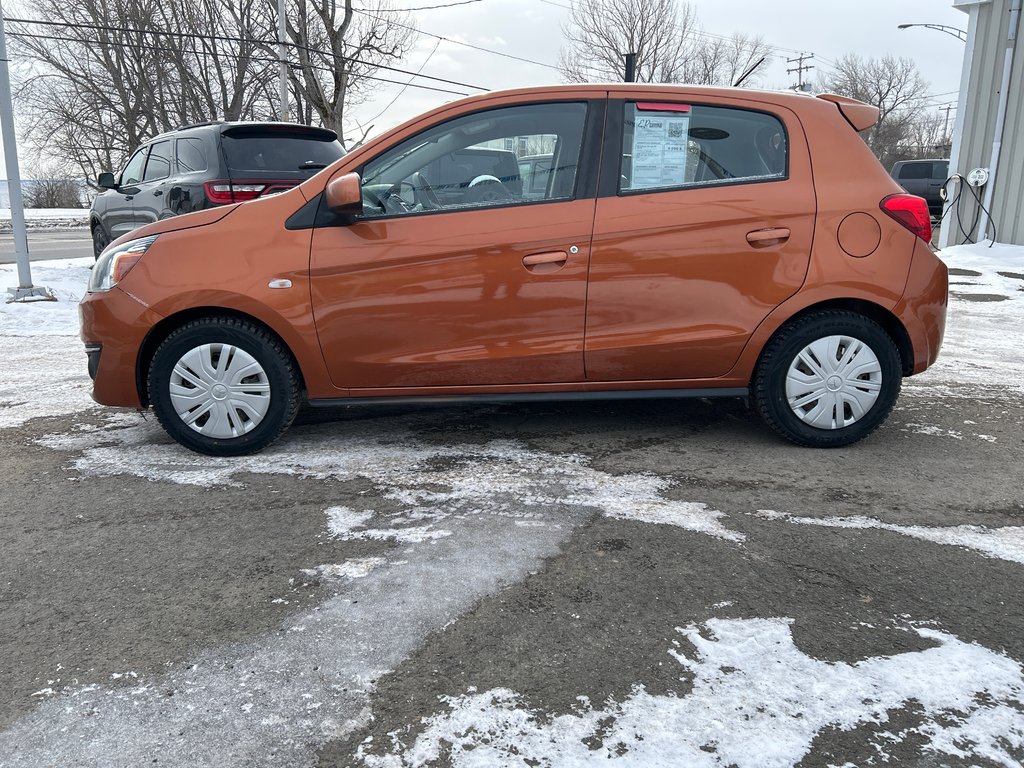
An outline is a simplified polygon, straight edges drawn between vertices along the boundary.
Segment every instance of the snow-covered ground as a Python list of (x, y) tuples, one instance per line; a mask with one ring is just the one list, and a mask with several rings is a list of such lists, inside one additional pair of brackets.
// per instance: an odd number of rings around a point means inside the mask
[[(365, 480), (376, 489), (374, 499), (396, 511), (335, 505), (323, 508), (325, 534), (339, 539), (395, 542), (394, 555), (310, 564), (304, 575), (347, 583), (350, 591), (288, 621), (279, 635), (201, 654), (189, 666), (126, 689), (92, 685), (39, 691), (39, 708), (0, 736), (0, 746), (18, 744), (20, 765), (69, 763), (84, 755), (100, 763), (117, 754), (127, 765), (158, 743), (163, 754), (201, 764), (222, 764), (231, 756), (255, 762), (287, 734), (294, 763), (307, 762), (318, 744), (343, 736), (373, 716), (367, 707), (374, 678), (395, 667), (424, 641), (500, 587), (527, 577), (594, 513), (649, 525), (673, 526), (737, 549), (747, 545), (736, 519), (699, 501), (679, 500), (665, 477), (600, 471), (587, 456), (540, 451), (513, 440), (443, 444), (419, 441), (403, 419), (386, 419), (341, 433), (292, 436), (258, 456), (218, 459), (190, 454), (167, 440), (155, 424), (118, 411), (94, 426), (70, 422), (33, 442), (68, 454), (68, 467), (84, 480), (130, 475), (161, 483), (205, 487), (230, 485), (263, 473), (326, 481)], [(424, 765), (443, 752), (453, 765), (587, 765), (598, 761), (622, 765), (788, 765), (799, 761), (821, 730), (887, 722), (887, 712), (915, 703), (923, 725), (891, 737), (915, 739), (935, 754), (1009, 765), (1024, 746), (1024, 670), (1000, 652), (907, 621), (902, 628), (931, 642), (929, 649), (842, 663), (811, 658), (796, 647), (787, 617), (765, 616), (681, 626), (657, 663), (674, 664), (694, 681), (686, 697), (652, 695), (639, 685), (621, 701), (583, 702), (575, 713), (556, 716), (530, 708), (517, 691), (499, 687), (447, 699), (448, 711), (429, 717), (416, 738), (364, 756), (370, 766)], [(945, 344), (937, 366), (906, 382), (906, 395), (968, 397), (980, 392), (1002, 397), (1024, 391), (1024, 247), (980, 246), (950, 248), (941, 255), (954, 273)], [(38, 416), (70, 416), (93, 409), (76, 311), (88, 278), (91, 258), (33, 265), (35, 281), (54, 288), (59, 301), (0, 305), (0, 427), (14, 427)], [(762, 510), (757, 517), (768, 524), (867, 529), (968, 549), (1015, 565), (1024, 563), (1022, 527), (896, 525), (865, 517), (809, 517)], [(15, 284), (14, 266), (0, 266), (0, 287)], [(603, 746), (596, 753), (583, 743), (600, 733)], [(440, 591), (448, 597), (441, 611), (428, 598)], [(184, 747), (174, 740), (179, 733), (191, 734)], [(914, 424), (925, 435), (935, 425)], [(339, 696), (336, 681), (350, 681)]]
[(950, 301), (944, 340), (937, 363), (923, 374), (906, 380), (905, 391), (927, 393), (942, 390), (952, 395), (970, 395), (972, 385), (996, 385), (1024, 392), (1024, 354), (1021, 347), (1021, 335), (1024, 328), (1024, 247), (985, 243), (950, 247), (939, 253), (950, 270)]
[[(24, 210), (27, 227), (31, 229), (58, 229), (62, 230), (84, 228), (88, 226), (90, 210), (86, 208), (72, 208), (68, 209), (54, 208), (26, 208)], [(12, 231), (11, 212), (10, 208), (0, 208), (0, 233), (7, 233)]]

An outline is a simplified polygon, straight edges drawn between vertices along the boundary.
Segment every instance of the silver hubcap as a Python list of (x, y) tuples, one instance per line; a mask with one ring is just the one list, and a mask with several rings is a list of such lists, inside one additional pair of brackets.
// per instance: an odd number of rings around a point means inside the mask
[(266, 415), (271, 399), (270, 385), (266, 372), (256, 359), (246, 351), (228, 344), (203, 344), (185, 353), (174, 366), (170, 379), (169, 392), (172, 405), (183, 422), (194, 430), (206, 436), (219, 439), (237, 437), (249, 432), (258, 426)]
[(816, 340), (799, 352), (789, 367), (786, 384), (786, 395), (790, 408), (803, 422), (820, 429), (839, 429), (853, 424), (865, 415), (877, 400), (882, 384), (881, 364), (870, 346), (851, 336), (835, 335)]

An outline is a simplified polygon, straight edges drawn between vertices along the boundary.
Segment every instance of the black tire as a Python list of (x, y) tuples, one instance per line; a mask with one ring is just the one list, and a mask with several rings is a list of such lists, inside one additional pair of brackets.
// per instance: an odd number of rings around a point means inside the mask
[[(902, 367), (899, 353), (893, 340), (879, 324), (864, 316), (851, 311), (829, 310), (812, 313), (794, 320), (782, 327), (765, 347), (755, 371), (752, 388), (757, 410), (770, 428), (791, 442), (801, 446), (823, 448), (846, 446), (863, 439), (876, 429), (889, 415), (900, 392), (902, 381)], [(832, 428), (822, 428), (809, 424), (797, 415), (787, 399), (787, 378), (790, 368), (801, 351), (814, 342), (833, 336), (848, 336), (866, 345), (878, 360), (881, 374), (880, 388), (873, 404), (853, 423)], [(806, 406), (806, 410), (812, 410), (817, 400)]]
[[(158, 347), (153, 357), (148, 374), (149, 398), (160, 424), (178, 443), (196, 452), (216, 456), (233, 456), (255, 453), (272, 444), (293, 422), (300, 404), (302, 391), (295, 363), (287, 350), (278, 339), (262, 327), (242, 319), (226, 317), (208, 317), (191, 321), (172, 332)], [(202, 434), (185, 423), (172, 404), (170, 390), (171, 378), (176, 364), (186, 353), (206, 344), (228, 344), (250, 354), (262, 368), (269, 386), (270, 404), (261, 420), (251, 430), (235, 437), (219, 438)]]
[(94, 254), (94, 258), (98, 260), (99, 257), (105, 248), (109, 245), (111, 241), (106, 235), (101, 224), (97, 223), (92, 229), (92, 235)]

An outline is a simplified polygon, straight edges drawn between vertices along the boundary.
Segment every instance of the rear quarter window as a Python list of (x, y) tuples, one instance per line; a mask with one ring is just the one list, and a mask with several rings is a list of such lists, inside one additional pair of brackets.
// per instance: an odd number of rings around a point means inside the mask
[(625, 104), (620, 191), (634, 191), (683, 188), (721, 184), (779, 180), (788, 178), (788, 142), (784, 124), (774, 115), (745, 109), (683, 104), (649, 103), (640, 102)]

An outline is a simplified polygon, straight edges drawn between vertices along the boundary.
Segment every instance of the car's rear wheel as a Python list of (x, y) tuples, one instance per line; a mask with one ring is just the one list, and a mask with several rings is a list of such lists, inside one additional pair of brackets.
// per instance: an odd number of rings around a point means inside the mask
[(94, 256), (97, 260), (111, 241), (105, 233), (101, 225), (98, 222), (92, 229), (92, 236), (94, 252)]
[(793, 443), (813, 447), (840, 447), (859, 441), (876, 429), (889, 415), (901, 389), (902, 373), (899, 353), (892, 339), (881, 326), (867, 317), (849, 311), (822, 311), (799, 318), (783, 327), (765, 348), (755, 372), (753, 392), (758, 410), (767, 424), (775, 431)]
[(257, 452), (274, 442), (294, 420), (299, 405), (301, 389), (294, 362), (277, 338), (256, 324), (236, 318), (212, 317), (191, 321), (172, 332), (157, 349), (150, 366), (148, 381), (150, 400), (161, 425), (174, 439), (187, 448), (210, 455), (240, 455)]

